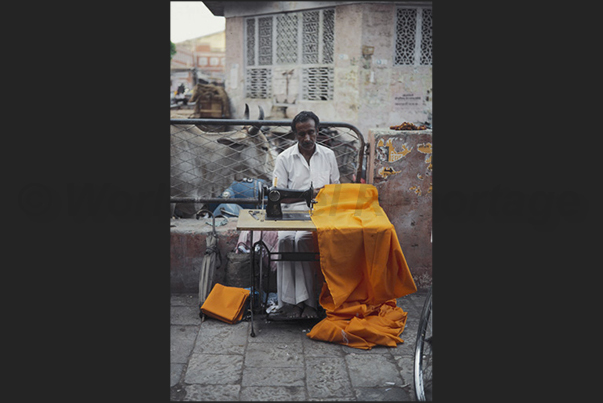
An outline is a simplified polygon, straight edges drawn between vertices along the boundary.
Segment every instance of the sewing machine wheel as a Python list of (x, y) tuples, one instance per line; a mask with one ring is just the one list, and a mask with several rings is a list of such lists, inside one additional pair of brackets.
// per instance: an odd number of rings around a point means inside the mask
[(277, 190), (273, 190), (269, 192), (268, 197), (271, 201), (275, 202), (280, 200), (280, 192), (277, 191)]

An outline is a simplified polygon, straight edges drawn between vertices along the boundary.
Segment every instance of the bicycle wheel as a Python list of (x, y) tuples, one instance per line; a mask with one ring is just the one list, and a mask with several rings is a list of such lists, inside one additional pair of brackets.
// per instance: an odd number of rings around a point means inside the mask
[(414, 376), (415, 396), (418, 401), (432, 401), (432, 289), (430, 288), (424, 304), (420, 319), (416, 341), (414, 361)]

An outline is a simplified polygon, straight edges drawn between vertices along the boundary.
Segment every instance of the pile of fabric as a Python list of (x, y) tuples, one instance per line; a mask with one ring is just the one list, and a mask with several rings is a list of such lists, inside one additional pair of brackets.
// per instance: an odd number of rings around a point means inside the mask
[(337, 343), (360, 349), (370, 349), (376, 345), (395, 346), (403, 341), (400, 337), (406, 323), (407, 313), (401, 308), (396, 306), (396, 299), (412, 293), (417, 289), (401, 249), (395, 229), (378, 203), (378, 194), (375, 186), (364, 184), (334, 184), (325, 186), (318, 195), (312, 218), (317, 230), (321, 267), (325, 280), (320, 297), (320, 304), (326, 309), (327, 317), (314, 326), (307, 336), (313, 339)]

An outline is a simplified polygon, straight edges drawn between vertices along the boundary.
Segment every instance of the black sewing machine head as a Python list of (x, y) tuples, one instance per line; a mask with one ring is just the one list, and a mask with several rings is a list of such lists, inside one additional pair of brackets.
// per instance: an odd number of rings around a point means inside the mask
[(267, 196), (266, 217), (268, 219), (283, 220), (309, 220), (310, 216), (302, 211), (291, 214), (283, 213), (281, 206), (281, 203), (284, 199), (288, 203), (304, 200), (311, 211), (313, 207), (313, 204), (318, 203), (313, 199), (314, 189), (312, 183), (309, 189), (305, 190), (301, 190), (273, 187), (269, 188), (265, 186), (262, 189), (263, 196)]

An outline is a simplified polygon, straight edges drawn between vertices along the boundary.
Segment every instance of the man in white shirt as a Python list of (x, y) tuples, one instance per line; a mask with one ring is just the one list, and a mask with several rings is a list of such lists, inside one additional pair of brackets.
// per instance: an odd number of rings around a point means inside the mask
[[(302, 111), (293, 119), (291, 127), (296, 137), (297, 143), (282, 152), (276, 159), (273, 180), (278, 188), (301, 189), (308, 189), (312, 183), (315, 190), (314, 197), (325, 184), (340, 184), (340, 175), (334, 152), (328, 148), (316, 143), (318, 133), (319, 119), (313, 112)], [(293, 261), (277, 261), (277, 289), (279, 313), (288, 318), (312, 318), (316, 317), (317, 302), (322, 282), (316, 279), (322, 279), (319, 262)], [(278, 247), (280, 252), (304, 252), (319, 251), (315, 233), (306, 231), (279, 231), (278, 238)], [(281, 205), (283, 209), (296, 210), (308, 209), (305, 201)]]

